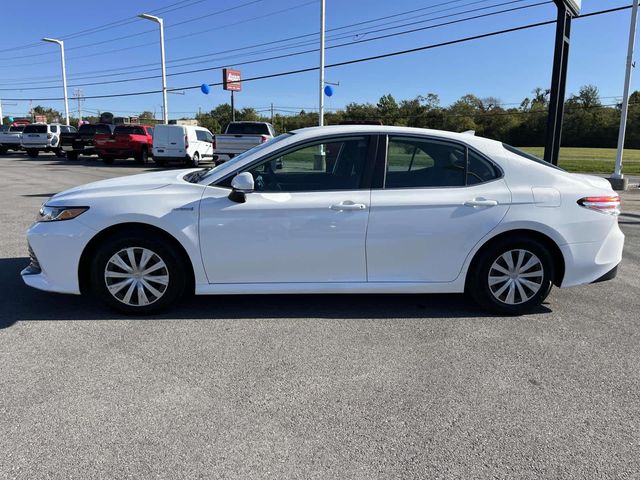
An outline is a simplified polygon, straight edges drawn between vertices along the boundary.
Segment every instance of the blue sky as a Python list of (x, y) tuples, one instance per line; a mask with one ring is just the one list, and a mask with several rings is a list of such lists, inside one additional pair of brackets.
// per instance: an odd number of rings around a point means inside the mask
[[(223, 66), (238, 67), (246, 78), (318, 65), (318, 52), (245, 65), (240, 62), (316, 48), (320, 6), (318, 0), (149, 0), (98, 2), (67, 0), (60, 2), (36, 2), (27, 10), (22, 2), (3, 2), (0, 28), (4, 35), (0, 53), (0, 90), (0, 99), (62, 97), (58, 46), (39, 42), (42, 37), (66, 38), (69, 96), (77, 84), (122, 80), (144, 76), (155, 78), (120, 83), (82, 86), (84, 96), (116, 94), (160, 89), (158, 27), (149, 21), (134, 19), (137, 13), (157, 11), (165, 20), (168, 73)], [(549, 87), (555, 25), (542, 27), (386, 59), (328, 69), (327, 80), (341, 83), (325, 104), (330, 108), (339, 108), (352, 101), (375, 103), (380, 96), (389, 93), (401, 100), (430, 92), (438, 94), (445, 106), (466, 93), (499, 98), (505, 104), (519, 102), (536, 87)], [(327, 47), (496, 11), (535, 4), (545, 0), (399, 0), (392, 2), (377, 0), (326, 0), (328, 30), (391, 15), (397, 16), (327, 33)], [(619, 97), (622, 93), (630, 10), (574, 21), (567, 92), (575, 92), (584, 84), (596, 84), (603, 97)], [(327, 64), (421, 46), (555, 18), (555, 6), (550, 2), (538, 6), (427, 30), (326, 50)], [(243, 83), (243, 91), (236, 96), (236, 106), (268, 107), (271, 102), (282, 111), (317, 108), (318, 72)], [(161, 115), (162, 94), (156, 94), (103, 99), (85, 99), (84, 111), (109, 111), (126, 116), (146, 109)], [(197, 90), (186, 90), (183, 95), (169, 94), (170, 118), (186, 116), (228, 101), (229, 94), (214, 86), (208, 96)], [(167, 77), (170, 89), (221, 81), (221, 70)], [(583, 13), (630, 4), (630, 0), (583, 0)], [(29, 109), (29, 101), (2, 100), (5, 115), (23, 116)], [(61, 100), (36, 100), (32, 103), (63, 109)], [(635, 75), (631, 88), (640, 89), (640, 75)], [(310, 35), (287, 42), (268, 43), (306, 34)], [(604, 103), (614, 103), (616, 98), (604, 98)], [(53, 87), (41, 90), (23, 90), (36, 87)], [(72, 114), (78, 105), (71, 99)]]

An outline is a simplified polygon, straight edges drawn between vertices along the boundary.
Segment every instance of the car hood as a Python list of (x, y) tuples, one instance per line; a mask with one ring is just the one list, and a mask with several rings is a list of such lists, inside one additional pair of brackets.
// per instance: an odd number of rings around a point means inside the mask
[(142, 192), (143, 191), (157, 189), (173, 184), (184, 184), (189, 183), (182, 179), (186, 174), (201, 169), (185, 169), (181, 170), (173, 170), (154, 172), (120, 177), (98, 181), (72, 188), (59, 193), (50, 198), (46, 203), (49, 205), (58, 206), (68, 205), (72, 202), (82, 199), (90, 200), (92, 198), (119, 196)]

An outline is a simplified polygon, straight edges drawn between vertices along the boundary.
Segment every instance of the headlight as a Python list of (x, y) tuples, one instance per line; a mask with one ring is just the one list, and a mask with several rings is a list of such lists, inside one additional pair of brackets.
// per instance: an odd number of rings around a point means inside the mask
[(37, 221), (42, 222), (59, 221), (73, 219), (80, 215), (89, 209), (89, 207), (56, 207), (44, 205), (40, 209)]

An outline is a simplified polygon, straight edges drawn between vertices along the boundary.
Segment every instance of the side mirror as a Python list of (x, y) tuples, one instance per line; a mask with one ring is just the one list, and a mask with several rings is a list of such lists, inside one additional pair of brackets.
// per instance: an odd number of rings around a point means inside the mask
[(246, 203), (246, 194), (254, 191), (254, 182), (253, 175), (249, 172), (243, 172), (234, 177), (231, 183), (232, 191), (229, 195), (229, 199), (235, 202), (240, 203)]

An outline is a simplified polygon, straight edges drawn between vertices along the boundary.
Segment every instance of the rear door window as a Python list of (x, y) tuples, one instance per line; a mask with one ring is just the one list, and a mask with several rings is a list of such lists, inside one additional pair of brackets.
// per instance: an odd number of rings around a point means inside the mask
[(27, 125), (23, 131), (23, 133), (47, 133), (47, 127), (46, 125), (38, 124), (30, 124), (32, 125)]

